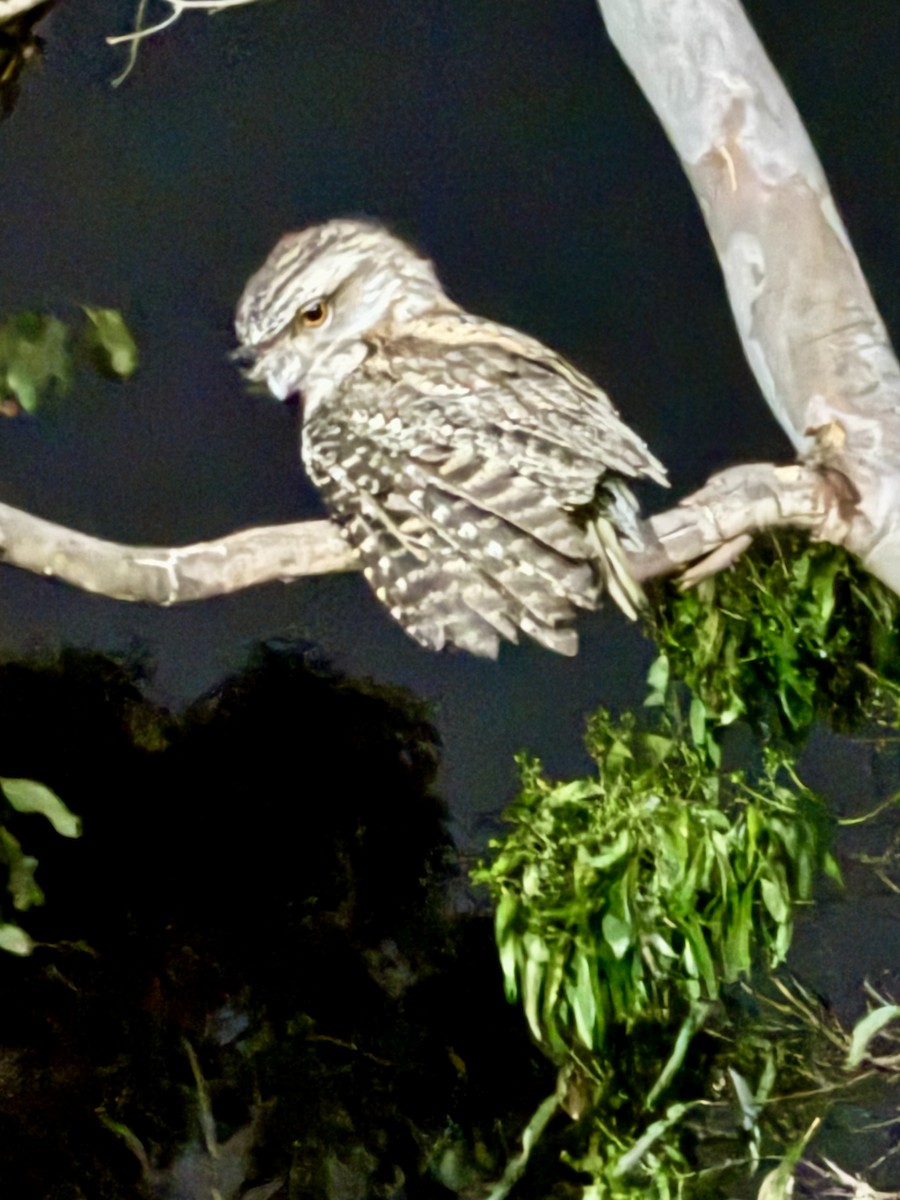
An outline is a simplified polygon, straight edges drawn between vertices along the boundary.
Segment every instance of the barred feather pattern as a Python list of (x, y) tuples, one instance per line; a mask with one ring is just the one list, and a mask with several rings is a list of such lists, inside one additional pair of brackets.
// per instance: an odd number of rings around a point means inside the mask
[[(496, 656), (501, 638), (516, 641), (521, 630), (560, 654), (577, 652), (577, 634), (571, 624), (576, 609), (594, 609), (605, 588), (628, 615), (635, 616), (643, 597), (629, 573), (620, 535), (634, 525), (636, 505), (623, 479), (647, 477), (666, 484), (664, 469), (636, 434), (623, 423), (603, 390), (536, 339), (462, 310), (445, 295), (429, 262), (380, 226), (369, 222), (333, 221), (284, 237), (248, 285), (237, 309), (236, 328), (250, 379), (263, 380), (280, 399), (299, 392), (303, 411), (302, 459), (334, 519), (357, 554), (374, 593), (413, 638), (434, 650), (453, 644), (478, 655)], [(575, 511), (593, 502), (600, 484), (606, 500), (601, 512), (589, 518)]]

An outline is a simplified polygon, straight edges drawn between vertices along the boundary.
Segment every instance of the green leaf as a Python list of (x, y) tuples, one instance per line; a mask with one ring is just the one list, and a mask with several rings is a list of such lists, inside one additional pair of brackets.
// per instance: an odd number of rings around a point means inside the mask
[(524, 1171), (533, 1148), (548, 1123), (560, 1106), (560, 1093), (558, 1089), (554, 1094), (544, 1100), (535, 1112), (522, 1134), (522, 1152), (508, 1163), (501, 1179), (489, 1194), (486, 1200), (504, 1200)]
[(868, 1054), (869, 1043), (890, 1023), (900, 1018), (900, 1005), (883, 1005), (870, 1012), (858, 1022), (854, 1027), (846, 1060), (847, 1069), (857, 1068)]
[(594, 1049), (597, 1014), (597, 1008), (593, 987), (591, 963), (586, 955), (582, 953), (578, 956), (575, 987), (569, 992), (569, 999), (572, 1006), (577, 1031), (581, 1040), (588, 1049)]
[(647, 683), (649, 692), (644, 702), (645, 707), (657, 707), (665, 704), (669, 677), (669, 660), (665, 654), (661, 654), (652, 664), (647, 675)]
[(704, 1023), (710, 1012), (710, 1004), (695, 1001), (691, 1005), (689, 1013), (679, 1029), (672, 1052), (661, 1073), (645, 1099), (644, 1107), (648, 1110), (654, 1106), (659, 1097), (670, 1085), (683, 1063), (691, 1042)]
[(754, 1130), (757, 1125), (761, 1110), (761, 1106), (754, 1095), (745, 1077), (729, 1065), (727, 1072), (731, 1080), (741, 1112), (741, 1127), (747, 1132)]
[(637, 1139), (629, 1151), (620, 1157), (612, 1172), (613, 1178), (620, 1178), (634, 1169), (646, 1153), (659, 1138), (673, 1126), (693, 1107), (689, 1103), (678, 1103), (670, 1106), (664, 1116), (650, 1125), (641, 1137)]
[(657, 878), (664, 891), (672, 894), (673, 901), (677, 903), (679, 898), (678, 894), (689, 860), (689, 845), (684, 814), (679, 814), (677, 821), (671, 820), (659, 823), (657, 834), (656, 858)]
[(0, 923), (0, 949), (20, 956), (30, 955), (34, 947), (34, 942), (24, 930), (14, 924), (6, 923)]
[(89, 321), (83, 335), (83, 343), (93, 363), (101, 373), (120, 379), (128, 379), (134, 372), (138, 364), (138, 351), (136, 343), (120, 312), (113, 309), (81, 306)]
[(564, 954), (558, 953), (552, 954), (545, 971), (541, 1002), (540, 1021), (543, 1037), (554, 1055), (564, 1056), (567, 1050), (566, 1040), (560, 1034), (561, 994), (563, 985), (566, 965)]
[(527, 1020), (532, 1033), (538, 1042), (543, 1041), (543, 1033), (538, 1016), (545, 972), (545, 963), (530, 957), (526, 961), (522, 986), (523, 1004)]
[(754, 890), (750, 887), (746, 887), (741, 891), (730, 889), (728, 912), (725, 924), (725, 937), (723, 951), (724, 978), (728, 982), (733, 982), (750, 971), (751, 963), (751, 946), (755, 929), (753, 919), (753, 906)]
[(774, 920), (780, 924), (786, 922), (790, 915), (790, 908), (789, 897), (785, 895), (782, 885), (768, 878), (762, 878), (760, 882), (760, 888), (764, 905)]
[(621, 960), (633, 944), (633, 929), (631, 923), (610, 912), (603, 917), (602, 924), (603, 934), (616, 959)]
[(685, 938), (684, 957), (685, 969), (689, 975), (702, 980), (707, 995), (711, 1000), (718, 995), (719, 988), (714, 964), (703, 932), (698, 923), (692, 923), (685, 926), (683, 930)]
[(627, 829), (622, 829), (617, 835), (608, 848), (595, 855), (588, 854), (580, 845), (578, 851), (578, 858), (597, 871), (604, 871), (624, 857), (631, 848), (631, 835)]
[(499, 956), (504, 982), (504, 989), (507, 1000), (511, 1003), (515, 1002), (518, 997), (518, 990), (516, 940), (509, 936), (499, 947)]
[(653, 690), (662, 692), (666, 690), (669, 680), (670, 669), (668, 657), (664, 654), (660, 654), (657, 658), (651, 665), (647, 675), (647, 684)]
[(758, 1193), (757, 1200), (791, 1200), (793, 1193), (793, 1174), (806, 1146), (821, 1123), (821, 1118), (816, 1117), (804, 1135), (789, 1147), (778, 1166), (764, 1177)]
[(633, 753), (624, 740), (616, 739), (610, 747), (604, 759), (604, 767), (612, 774), (616, 774), (622, 771), (633, 759)]
[(768, 967), (775, 968), (786, 960), (793, 938), (793, 920), (789, 919), (777, 925), (774, 941), (770, 948)]
[(577, 779), (569, 782), (556, 785), (550, 792), (550, 797), (554, 803), (577, 803), (585, 800), (589, 800), (597, 795), (598, 788), (595, 780), (589, 779)]
[(5, 393), (11, 393), (26, 412), (33, 413), (42, 401), (51, 391), (64, 392), (71, 385), (72, 363), (68, 345), (68, 331), (65, 325), (55, 317), (26, 312), (13, 315), (0, 325), (0, 400)]
[(507, 934), (519, 911), (519, 899), (512, 891), (505, 891), (499, 901), (495, 916), (495, 937), (498, 944), (502, 944), (506, 940)]
[(15, 779), (0, 777), (0, 786), (6, 798), (13, 808), (22, 813), (41, 812), (50, 822), (56, 831), (63, 836), (72, 838), (79, 837), (81, 833), (81, 820), (71, 813), (55, 793), (44, 785), (28, 779)]
[(522, 941), (523, 947), (527, 958), (529, 962), (544, 963), (548, 962), (550, 958), (550, 952), (545, 941), (536, 934), (529, 932), (523, 935)]
[(647, 732), (643, 737), (641, 745), (646, 749), (651, 766), (658, 766), (669, 756), (674, 744), (674, 739)]
[(689, 719), (691, 734), (695, 745), (699, 747), (703, 745), (705, 740), (707, 710), (705, 705), (701, 699), (696, 695), (692, 697), (690, 708)]
[(34, 873), (38, 864), (36, 858), (24, 854), (18, 840), (4, 827), (0, 825), (0, 860), (6, 863), (9, 873), (7, 889), (12, 897), (14, 906), (19, 911), (25, 911), (33, 906), (42, 904), (44, 900), (43, 892), (34, 878)]
[(844, 883), (842, 873), (839, 865), (836, 859), (830, 852), (826, 852), (822, 860), (821, 866), (824, 874), (830, 878), (837, 884), (842, 887)]

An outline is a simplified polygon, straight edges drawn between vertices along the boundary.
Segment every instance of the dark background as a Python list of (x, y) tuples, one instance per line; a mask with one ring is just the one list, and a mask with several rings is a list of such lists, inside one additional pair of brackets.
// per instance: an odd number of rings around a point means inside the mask
[[(132, 27), (132, 0), (64, 0), (43, 24), (46, 60), (26, 78), (17, 110), (0, 128), (0, 312), (49, 307), (66, 316), (78, 301), (121, 307), (140, 340), (142, 369), (126, 388), (87, 379), (55, 419), (5, 421), (0, 432), (0, 498), (68, 526), (127, 543), (173, 544), (321, 512), (297, 462), (295, 412), (249, 395), (224, 357), (232, 344), (231, 313), (245, 280), (284, 230), (343, 213), (377, 215), (428, 250), (453, 296), (472, 309), (524, 328), (566, 353), (607, 387), (625, 416), (669, 466), (676, 497), (733, 461), (789, 456), (789, 448), (758, 394), (740, 353), (715, 262), (692, 196), (662, 132), (610, 44), (592, 0), (391, 0), (268, 0), (211, 17), (194, 13), (143, 45), (133, 75), (118, 90), (109, 86), (125, 56), (103, 39)], [(5, 567), (0, 575), (1, 651), (72, 644), (117, 651), (143, 647), (157, 663), (151, 694), (179, 706), (241, 664), (251, 643), (274, 636), (308, 638), (340, 671), (406, 685), (433, 702), (445, 750), (441, 784), (463, 844), (482, 840), (479, 815), (500, 808), (515, 787), (511, 753), (524, 746), (541, 754), (553, 774), (583, 770), (582, 717), (598, 705), (638, 705), (653, 646), (611, 609), (581, 620), (581, 656), (564, 661), (530, 643), (504, 649), (497, 664), (422, 650), (405, 637), (354, 575), (272, 586), (173, 611), (126, 606)], [(889, 327), (897, 329), (900, 77), (896, 69), (900, 15), (896, 0), (755, 0), (746, 5), (819, 147), (839, 204)], [(651, 510), (671, 500), (650, 487), (642, 497)]]

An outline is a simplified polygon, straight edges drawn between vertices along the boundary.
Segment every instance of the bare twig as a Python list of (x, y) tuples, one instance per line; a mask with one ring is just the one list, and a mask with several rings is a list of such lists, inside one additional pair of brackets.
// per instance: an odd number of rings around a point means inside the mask
[(143, 22), (148, 0), (139, 0), (135, 21), (135, 28), (132, 33), (107, 37), (107, 44), (112, 45), (130, 43), (128, 60), (124, 69), (113, 81), (113, 86), (119, 86), (129, 75), (136, 61), (138, 44), (143, 40), (160, 32), (175, 23), (185, 11), (196, 10), (205, 10), (211, 15), (229, 8), (255, 3), (257, 0), (167, 0), (172, 10), (168, 16), (153, 26), (144, 26)]

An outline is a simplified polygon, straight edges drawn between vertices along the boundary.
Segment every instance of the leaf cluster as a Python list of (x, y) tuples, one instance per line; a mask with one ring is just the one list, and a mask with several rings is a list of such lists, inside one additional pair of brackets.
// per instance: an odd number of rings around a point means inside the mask
[(586, 743), (598, 766), (594, 777), (558, 784), (545, 778), (538, 760), (521, 757), (522, 791), (505, 815), (513, 828), (501, 842), (494, 842), (495, 858), (475, 876), (489, 886), (496, 900), (496, 935), (508, 998), (521, 998), (532, 1034), (559, 1063), (571, 1053), (602, 1054), (612, 1037), (649, 1021), (668, 1027), (683, 1021), (694, 1005), (716, 1000), (723, 985), (747, 976), (757, 964), (769, 970), (783, 961), (791, 941), (794, 905), (810, 899), (818, 869), (838, 870), (828, 851), (829, 824), (821, 802), (792, 775), (784, 757), (769, 751), (750, 779), (747, 772), (720, 773), (704, 748), (678, 730), (677, 715), (663, 709), (654, 729), (641, 728), (631, 714), (614, 721), (603, 709), (591, 721)]
[(34, 413), (42, 403), (69, 390), (78, 364), (84, 363), (106, 378), (125, 380), (132, 375), (137, 365), (137, 346), (120, 312), (112, 309), (81, 306), (85, 320), (76, 328), (52, 315), (21, 311), (8, 317), (0, 325), (0, 403), (16, 405), (28, 413)]
[[(590, 722), (586, 743), (597, 765), (591, 777), (562, 783), (549, 780), (536, 759), (521, 757), (522, 791), (505, 814), (511, 828), (476, 874), (496, 900), (495, 931), (508, 997), (521, 1002), (532, 1034), (569, 1082), (562, 1104), (585, 1130), (580, 1151), (563, 1157), (592, 1180), (584, 1197), (621, 1200), (643, 1194), (678, 1197), (702, 1165), (699, 1144), (730, 1145), (744, 1162), (758, 1164), (763, 1151), (764, 1114), (790, 1080), (819, 1086), (860, 1066), (844, 1048), (837, 1063), (809, 1048), (850, 1043), (832, 1032), (800, 985), (786, 990), (774, 972), (789, 953), (797, 907), (810, 902), (820, 874), (841, 877), (829, 848), (833, 823), (822, 801), (802, 784), (793, 767), (798, 748), (821, 716), (841, 728), (900, 724), (900, 654), (897, 597), (859, 569), (844, 551), (795, 536), (766, 540), (731, 571), (687, 592), (661, 592), (651, 624), (659, 653), (648, 674), (649, 693), (641, 719), (599, 711)], [(783, 1161), (762, 1184), (768, 1197), (786, 1195), (796, 1164), (819, 1121), (775, 1134)], [(722, 762), (723, 730), (739, 721), (752, 737), (742, 770)], [(896, 1020), (896, 1006), (886, 1000), (859, 1032), (859, 1040)], [(757, 1012), (761, 986), (789, 1001), (769, 1001), (765, 1020)]]
[[(43, 815), (59, 835), (69, 838), (79, 838), (81, 830), (80, 821), (47, 786), (29, 779), (0, 778), (0, 796), (5, 800), (7, 809), (23, 814), (36, 813)], [(25, 853), (19, 840), (8, 827), (0, 807), (0, 865), (6, 868), (7, 878), (6, 889), (17, 912), (23, 912), (44, 902), (44, 894), (34, 877), (38, 862), (36, 858)], [(31, 954), (33, 942), (28, 933), (17, 924), (5, 921), (0, 915), (0, 949), (19, 955)]]
[(723, 726), (742, 719), (767, 740), (801, 742), (819, 716), (840, 728), (851, 729), (871, 720), (894, 724), (900, 719), (900, 598), (863, 570), (845, 550), (795, 533), (764, 538), (734, 567), (683, 593), (669, 587), (657, 596), (650, 630), (673, 675), (682, 680)]

